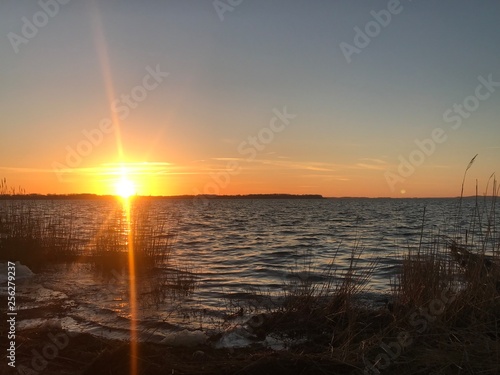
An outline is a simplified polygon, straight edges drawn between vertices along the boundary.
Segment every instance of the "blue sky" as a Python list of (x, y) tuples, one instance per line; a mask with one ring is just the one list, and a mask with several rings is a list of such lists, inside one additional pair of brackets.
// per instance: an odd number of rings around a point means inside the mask
[[(143, 194), (189, 194), (209, 183), (213, 173), (223, 172), (228, 158), (240, 164), (241, 170), (226, 187), (219, 186), (221, 194), (264, 192), (320, 193), (329, 196), (444, 196), (459, 193), (462, 173), (471, 157), (480, 153), (470, 176), (485, 182), (500, 161), (499, 92), (492, 92), (455, 132), (443, 119), (444, 112), (474, 93), (481, 75), (500, 83), (500, 3), (496, 1), (401, 1), (388, 24), (348, 63), (339, 45), (344, 42), (354, 45), (355, 26), (363, 30), (375, 13), (387, 9), (391, 1), (243, 1), (220, 18), (212, 1), (74, 1), (58, 6), (58, 12), (16, 53), (8, 37), (10, 32), (22, 36), (23, 17), (29, 20), (43, 8), (36, 2), (7, 0), (0, 5), (0, 54), (2, 58), (0, 104), (1, 122), (0, 175), (32, 192), (109, 192), (111, 177), (103, 171), (108, 163), (154, 163), (158, 166), (130, 178), (150, 181), (139, 186)], [(75, 148), (82, 139), (82, 130), (97, 128), (101, 119), (112, 116), (109, 87), (116, 98), (140, 84), (149, 67), (158, 66), (170, 75), (121, 121), (111, 133), (60, 180), (53, 171), (54, 161), (64, 165), (68, 147)], [(437, 127), (445, 129), (448, 137), (409, 177), (401, 177), (391, 186), (387, 181), (386, 171), (396, 174), (401, 157), (406, 158), (416, 149), (415, 140), (428, 138)], [(249, 162), (238, 151), (239, 144), (269, 125), (274, 109), (284, 109), (298, 116)]]

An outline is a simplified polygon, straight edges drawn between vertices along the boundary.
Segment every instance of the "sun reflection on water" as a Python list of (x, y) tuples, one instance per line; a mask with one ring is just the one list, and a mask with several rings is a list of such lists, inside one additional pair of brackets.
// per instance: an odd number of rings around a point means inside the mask
[(137, 300), (136, 277), (135, 257), (133, 235), (131, 219), (131, 207), (132, 197), (123, 198), (122, 196), (123, 207), (126, 214), (126, 218), (128, 241), (128, 256), (129, 278), (129, 284), (130, 318), (130, 334), (131, 356), (131, 374), (137, 374), (137, 360), (138, 356), (137, 335)]

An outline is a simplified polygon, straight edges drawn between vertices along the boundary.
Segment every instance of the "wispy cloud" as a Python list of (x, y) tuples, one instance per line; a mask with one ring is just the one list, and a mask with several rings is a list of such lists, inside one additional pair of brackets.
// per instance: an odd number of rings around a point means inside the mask
[(0, 171), (12, 172), (21, 173), (54, 173), (53, 169), (36, 168), (32, 168), (12, 167), (0, 166)]
[[(57, 172), (75, 176), (79, 175), (90, 176), (112, 176), (121, 175), (125, 169), (127, 174), (136, 176), (155, 175), (191, 174), (195, 174), (199, 173), (192, 168), (176, 165), (166, 162), (137, 162), (133, 163), (107, 163), (92, 167), (70, 168), (62, 169)], [(55, 172), (54, 169), (40, 168), (30, 168), (14, 167), (0, 166), (0, 171), (20, 173), (45, 173), (47, 174)]]
[(381, 159), (373, 158), (361, 158), (358, 160), (362, 161), (366, 161), (366, 162), (378, 164), (383, 165), (387, 165), (387, 162)]
[(377, 170), (386, 170), (387, 167), (384, 165), (378, 165), (362, 163), (357, 163), (356, 166), (362, 169)]
[(360, 158), (358, 163), (354, 164), (358, 169), (371, 170), (383, 170), (387, 169), (388, 165), (388, 163), (382, 159), (378, 158)]
[(228, 157), (217, 157), (219, 158), (214, 158), (211, 160), (226, 161), (240, 161), (241, 159), (242, 158)]
[[(84, 176), (107, 177), (118, 176), (122, 174), (124, 170), (131, 176), (162, 175), (187, 175), (206, 174), (226, 170), (228, 162), (237, 162), (244, 171), (255, 172), (276, 169), (281, 173), (292, 173), (297, 171), (306, 176), (313, 177), (331, 177), (338, 180), (350, 180), (338, 175), (353, 174), (362, 170), (382, 170), (386, 168), (386, 162), (380, 159), (363, 158), (359, 160), (364, 162), (350, 164), (346, 163), (334, 163), (310, 161), (297, 161), (284, 156), (275, 156), (274, 158), (258, 159), (250, 161), (244, 158), (236, 157), (218, 157), (202, 160), (196, 160), (183, 164), (174, 164), (167, 162), (144, 162), (106, 163), (92, 167), (70, 168), (59, 171), (70, 176)], [(0, 166), (0, 171), (20, 173), (54, 173), (54, 169), (46, 168), (31, 168)], [(436, 166), (444, 168), (446, 166)]]
[(385, 170), (387, 167), (387, 163), (380, 159), (363, 158), (358, 160), (366, 162), (358, 163), (335, 163), (308, 161), (299, 161), (278, 157), (274, 159), (257, 159), (249, 161), (244, 158), (231, 158), (220, 157), (207, 160), (204, 166), (207, 170), (213, 171), (218, 170), (222, 170), (226, 167), (219, 162), (230, 161), (237, 161), (241, 167), (248, 171), (261, 170), (264, 168), (278, 168), (284, 170), (309, 171), (314, 172), (325, 172), (325, 174), (331, 174), (348, 171), (375, 170)]

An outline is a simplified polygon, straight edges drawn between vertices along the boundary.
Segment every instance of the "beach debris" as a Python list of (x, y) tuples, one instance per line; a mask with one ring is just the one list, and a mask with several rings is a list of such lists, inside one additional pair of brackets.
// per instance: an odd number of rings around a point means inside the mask
[(493, 273), (498, 274), (500, 271), (500, 265), (495, 261), (494, 257), (483, 254), (477, 254), (472, 252), (462, 245), (457, 244), (455, 241), (449, 241), (449, 246), (452, 257), (464, 268), (468, 271), (472, 271), (480, 268), (481, 275), (489, 275)]
[(215, 345), (215, 349), (228, 348), (242, 348), (251, 346), (254, 343), (258, 341), (257, 337), (251, 333), (246, 329), (242, 326), (238, 326), (224, 333), (219, 341)]
[(214, 347), (217, 349), (227, 349), (231, 350), (237, 348), (260, 347), (278, 351), (283, 350), (295, 343), (301, 343), (302, 339), (293, 339), (289, 338), (284, 335), (275, 335), (272, 333), (266, 333), (264, 332), (257, 334), (253, 331), (251, 326), (243, 325), (239, 325), (222, 334), (221, 338), (215, 343)]

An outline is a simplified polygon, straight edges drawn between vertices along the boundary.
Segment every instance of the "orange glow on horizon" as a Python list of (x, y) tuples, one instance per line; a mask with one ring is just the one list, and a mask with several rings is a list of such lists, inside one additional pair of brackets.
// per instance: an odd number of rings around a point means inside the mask
[[(4, 173), (10, 185), (23, 187), (28, 194), (82, 194), (113, 195), (124, 197), (136, 195), (149, 196), (199, 195), (204, 194), (233, 195), (282, 193), (291, 194), (320, 194), (326, 197), (389, 197), (396, 198), (459, 197), (464, 168), (460, 166), (446, 168), (423, 168), (391, 190), (384, 178), (383, 171), (357, 170), (351, 174), (343, 173), (296, 171), (286, 165), (272, 166), (240, 162), (240, 173), (226, 176), (224, 166), (213, 162), (201, 163), (181, 160), (177, 163), (162, 161), (140, 161), (135, 153), (120, 157), (115, 150), (115, 155), (110, 155), (99, 164), (87, 165), (71, 170), (63, 184), (58, 182), (54, 174), (51, 179), (46, 179), (46, 172), (32, 173), (31, 169), (24, 172)], [(479, 184), (479, 194), (483, 195), (491, 171), (477, 162), (468, 172), (465, 183), (464, 196), (476, 194), (476, 180)]]

